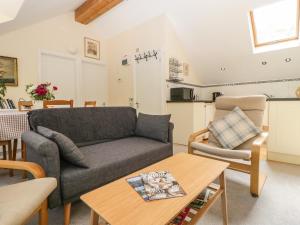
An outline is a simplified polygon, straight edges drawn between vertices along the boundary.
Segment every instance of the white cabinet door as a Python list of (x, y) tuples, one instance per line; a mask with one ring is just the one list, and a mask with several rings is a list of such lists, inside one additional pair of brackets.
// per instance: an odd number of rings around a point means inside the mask
[(288, 101), (284, 102), (284, 101), (277, 102), (273, 101), (275, 102), (270, 102), (269, 117), (269, 134), (270, 134), (268, 143), (268, 147), (269, 147), (268, 151), (292, 155), (300, 155), (300, 106), (299, 102), (295, 101)]
[(85, 61), (83, 61), (82, 64), (81, 85), (82, 95), (82, 106), (84, 101), (95, 101), (97, 102), (97, 106), (105, 106), (107, 102), (107, 95), (108, 91), (107, 89), (108, 85), (107, 76), (107, 71), (106, 66), (102, 64)]

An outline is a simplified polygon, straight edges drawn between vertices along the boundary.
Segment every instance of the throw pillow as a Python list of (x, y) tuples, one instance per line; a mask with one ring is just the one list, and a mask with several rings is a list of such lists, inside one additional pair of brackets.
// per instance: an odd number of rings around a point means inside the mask
[(64, 135), (60, 133), (44, 127), (40, 126), (37, 127), (37, 132), (47, 138), (55, 142), (58, 146), (60, 153), (61, 156), (67, 161), (77, 166), (87, 168), (89, 167), (87, 162), (84, 156), (80, 150), (73, 142), (73, 141)]
[(213, 122), (209, 124), (208, 128), (209, 130), (224, 148), (233, 149), (248, 140), (260, 133), (260, 131), (255, 125), (239, 107), (235, 107), (232, 112), (220, 119)]
[(137, 123), (135, 133), (138, 136), (140, 136), (160, 141), (166, 143), (168, 142), (169, 124), (170, 119), (171, 115), (149, 115), (141, 113), (140, 112), (138, 116)]

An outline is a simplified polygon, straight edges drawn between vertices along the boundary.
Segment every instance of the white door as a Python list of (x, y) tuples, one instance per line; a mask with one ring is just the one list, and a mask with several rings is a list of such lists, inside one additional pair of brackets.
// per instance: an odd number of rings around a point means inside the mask
[(45, 53), (41, 53), (41, 82), (49, 82), (53, 85), (58, 86), (58, 91), (55, 93), (56, 99), (73, 99), (76, 103), (78, 99), (77, 98), (76, 86), (77, 82), (77, 62), (76, 58)]
[(164, 81), (162, 61), (161, 57), (159, 52), (159, 55), (157, 59), (154, 57), (148, 58), (147, 62), (145, 59), (141, 60), (137, 63), (136, 61), (134, 62), (135, 84), (135, 101), (136, 107), (138, 112), (149, 114), (161, 114), (163, 111), (163, 101), (164, 97), (163, 92), (163, 81)]
[(97, 102), (97, 106), (105, 106), (107, 102), (107, 95), (108, 91), (107, 89), (108, 85), (107, 76), (107, 69), (105, 65), (98, 63), (91, 62), (87, 61), (83, 61), (82, 64), (82, 69), (81, 82), (82, 92), (81, 96), (82, 100), (82, 104), (85, 101), (95, 101)]

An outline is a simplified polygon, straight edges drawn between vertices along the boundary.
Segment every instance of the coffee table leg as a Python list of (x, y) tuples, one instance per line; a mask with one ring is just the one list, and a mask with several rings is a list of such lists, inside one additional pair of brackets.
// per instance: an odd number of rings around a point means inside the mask
[(227, 204), (226, 187), (226, 181), (224, 172), (220, 175), (219, 179), (220, 177), (220, 188), (224, 190), (221, 196), (222, 206), (223, 219), (223, 223), (224, 225), (228, 225), (228, 215)]
[(99, 223), (99, 215), (93, 210), (91, 210), (90, 221), (90, 225), (98, 225)]

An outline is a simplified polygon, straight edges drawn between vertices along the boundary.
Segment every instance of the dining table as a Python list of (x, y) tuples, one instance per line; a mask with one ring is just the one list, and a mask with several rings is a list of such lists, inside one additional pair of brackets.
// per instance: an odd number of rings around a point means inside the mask
[[(14, 109), (1, 109), (0, 112), (0, 142), (3, 141), (9, 141), (9, 142), (13, 141), (13, 149), (11, 153), (9, 151), (8, 158), (10, 160), (16, 160), (17, 149), (18, 145), (18, 140), (20, 139), (23, 132), (30, 130), (28, 119), (27, 112), (21, 111)], [(22, 159), (25, 160), (25, 148), (23, 148), (23, 144), (21, 144), (22, 154)], [(14, 175), (12, 171), (10, 171), (10, 175)]]

